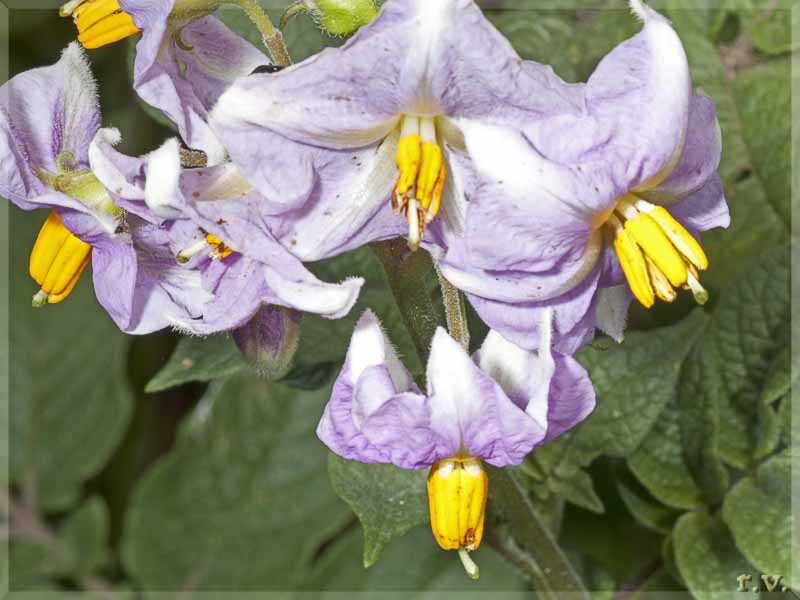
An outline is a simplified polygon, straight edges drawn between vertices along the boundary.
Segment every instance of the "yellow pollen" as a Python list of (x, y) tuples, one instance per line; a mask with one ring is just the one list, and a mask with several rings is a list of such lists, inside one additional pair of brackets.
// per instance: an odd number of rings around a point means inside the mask
[(614, 231), (614, 246), (623, 271), (633, 294), (641, 304), (648, 308), (653, 305), (656, 297), (667, 302), (672, 302), (676, 296), (675, 288), (690, 289), (699, 303), (705, 302), (709, 296), (699, 282), (698, 270), (705, 270), (708, 266), (707, 256), (698, 242), (665, 208), (651, 204), (633, 195), (627, 195), (619, 200), (613, 214), (608, 219), (607, 223)]
[(409, 246), (415, 250), (424, 233), (426, 225), (434, 219), (440, 209), (446, 174), (446, 166), (442, 150), (436, 139), (436, 128), (432, 117), (412, 117), (408, 116), (403, 118), (401, 136), (395, 158), (399, 173), (392, 200), (393, 208), (397, 214), (404, 213), (409, 224)]
[(92, 247), (81, 240), (67, 230), (56, 212), (51, 212), (41, 229), (32, 249), (29, 264), (29, 273), (41, 288), (34, 298), (34, 306), (40, 306), (46, 303), (53, 304), (59, 303), (71, 293), (91, 258)]
[(224, 259), (233, 254), (233, 250), (227, 246), (224, 242), (212, 234), (206, 233), (205, 235), (207, 244), (212, 247), (212, 251), (211, 255), (213, 259), (218, 260)]
[(479, 460), (471, 457), (463, 458), (456, 457), (439, 461), (432, 466), (427, 481), (431, 526), (433, 534), (439, 546), (446, 550), (460, 550), (473, 551), (479, 547), (483, 537), (485, 507), (488, 490), (488, 478)]
[(108, 45), (136, 34), (141, 31), (134, 23), (132, 17), (121, 9), (117, 0), (89, 0), (77, 6), (71, 13), (78, 30), (78, 40), (86, 49), (93, 49)]

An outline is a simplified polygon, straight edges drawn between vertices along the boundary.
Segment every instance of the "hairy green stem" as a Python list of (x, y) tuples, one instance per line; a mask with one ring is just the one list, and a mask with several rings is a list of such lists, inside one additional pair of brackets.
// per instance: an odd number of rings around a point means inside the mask
[(569, 598), (573, 600), (589, 600), (589, 596), (580, 579), (559, 547), (550, 532), (535, 511), (525, 491), (514, 478), (508, 469), (490, 468), (488, 469), (490, 480), (490, 510), (499, 512), (511, 525), (513, 533), (506, 536), (496, 536), (490, 539), (501, 554), (508, 557), (534, 581), (537, 592), (551, 598)]
[(310, 12), (309, 8), (304, 0), (297, 0), (288, 7), (284, 12), (281, 17), (279, 29), (284, 30), (290, 19), (299, 14), (306, 12)]
[(291, 65), (291, 59), (283, 39), (282, 31), (274, 26), (268, 15), (264, 11), (256, 0), (223, 0), (227, 3), (240, 7), (261, 33), (263, 41), (270, 54), (274, 64), (281, 67), (286, 67)]
[(403, 238), (396, 239), (370, 244), (373, 250), (383, 264), (392, 291), (398, 304), (404, 323), (409, 331), (422, 364), (426, 365), (430, 349), (431, 341), (440, 322), (427, 286), (426, 278), (433, 268), (429, 253), (422, 251), (411, 252)]
[(470, 340), (470, 336), (464, 301), (461, 292), (446, 279), (437, 265), (436, 270), (438, 276), (443, 297), (443, 302), (445, 309), (448, 331), (453, 339), (460, 343), (465, 350), (469, 353)]

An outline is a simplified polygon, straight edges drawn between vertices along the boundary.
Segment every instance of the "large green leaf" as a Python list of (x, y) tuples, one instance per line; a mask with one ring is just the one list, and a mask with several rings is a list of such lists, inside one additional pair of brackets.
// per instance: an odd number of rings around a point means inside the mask
[(101, 469), (121, 440), (129, 421), (132, 407), (131, 392), (126, 373), (128, 339), (120, 332), (95, 299), (89, 269), (68, 299), (59, 304), (37, 309), (31, 308), (31, 297), (37, 286), (28, 276), (28, 256), (44, 213), (32, 215), (14, 211), (11, 220), (11, 253), (12, 285), (10, 291), (10, 309), (13, 316), (10, 323), (10, 419), (11, 477), (14, 482), (26, 482), (26, 489), (33, 493), (44, 510), (63, 510), (77, 501), (82, 483)]
[(248, 365), (232, 338), (227, 333), (205, 337), (183, 337), (166, 363), (146, 386), (145, 392), (154, 393), (193, 381), (204, 382), (226, 377), (247, 369)]
[(751, 574), (755, 581), (758, 575), (738, 551), (729, 532), (720, 518), (711, 516), (704, 512), (694, 512), (686, 514), (678, 520), (673, 535), (676, 562), (681, 575), (694, 597), (700, 600), (716, 600), (722, 597), (735, 597), (738, 585), (737, 576)]
[(316, 550), (351, 518), (349, 509), (333, 494), (327, 479), (325, 449), (313, 433), (327, 396), (327, 391), (299, 392), (278, 384), (270, 384), (242, 374), (231, 379), (213, 384), (183, 427), (177, 447), (141, 481), (128, 509), (123, 548), (124, 563), (133, 580), (146, 589), (170, 590), (179, 589), (289, 589), (303, 582)]
[(776, 457), (761, 465), (754, 475), (741, 480), (729, 491), (724, 501), (722, 515), (743, 555), (762, 573), (772, 576), (782, 575), (789, 587), (800, 587), (800, 581), (793, 580), (792, 556), (800, 556), (800, 541), (794, 534), (791, 503), (791, 483), (792, 459), (789, 455)]
[(747, 468), (774, 448), (780, 438), (780, 423), (775, 409), (762, 401), (764, 386), (768, 381), (775, 358), (784, 353), (788, 339), (784, 331), (790, 319), (789, 258), (788, 248), (778, 247), (767, 251), (743, 266), (747, 276), (725, 288), (700, 341), (689, 356), (684, 367), (678, 393), (684, 454), (695, 478), (712, 501), (720, 499), (729, 485), (722, 460), (738, 468)]
[(361, 522), (364, 534), (363, 564), (366, 568), (371, 567), (377, 560), (380, 553), (392, 539), (403, 535), (412, 528), (428, 521), (428, 505), (426, 489), (427, 470), (405, 470), (389, 465), (369, 465), (343, 459), (331, 453), (328, 466), (329, 475), (334, 491), (348, 503)]

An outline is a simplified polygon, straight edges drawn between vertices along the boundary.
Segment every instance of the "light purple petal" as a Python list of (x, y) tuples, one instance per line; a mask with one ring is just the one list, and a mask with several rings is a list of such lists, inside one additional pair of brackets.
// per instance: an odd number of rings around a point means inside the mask
[(371, 463), (391, 463), (404, 468), (418, 468), (433, 463), (430, 456), (433, 437), (428, 426), (430, 411), (424, 396), (420, 394), (409, 373), (402, 364), (374, 315), (368, 310), (361, 318), (355, 328), (345, 363), (333, 388), (332, 395), (317, 429), (317, 435), (331, 450), (348, 459)]
[(678, 165), (668, 178), (653, 189), (641, 193), (642, 197), (657, 204), (670, 205), (701, 189), (716, 172), (721, 156), (721, 131), (717, 120), (715, 104), (711, 98), (701, 95), (696, 95), (691, 98), (686, 142)]
[(440, 328), (435, 335), (427, 368), (428, 393), (431, 410), (431, 428), (442, 440), (441, 458), (463, 454), (480, 458), (497, 467), (518, 464), (544, 434), (541, 428), (507, 396), (499, 384), (478, 368), (462, 347)]
[(92, 268), (95, 293), (98, 300), (121, 330), (129, 331), (132, 317), (138, 266), (137, 256), (130, 238), (126, 236), (126, 239), (110, 239), (99, 241), (93, 245), (92, 254)]
[(727, 228), (730, 223), (730, 213), (725, 197), (721, 179), (718, 174), (713, 174), (702, 188), (675, 204), (669, 207), (669, 212), (686, 227), (693, 231), (704, 231), (718, 227)]
[(555, 356), (556, 366), (554, 376), (551, 380), (547, 415), (548, 426), (546, 436), (540, 443), (546, 443), (570, 429), (582, 421), (595, 409), (595, 393), (590, 379), (585, 369), (572, 357), (558, 354)]
[(539, 151), (548, 158), (566, 164), (580, 164), (590, 171), (601, 165), (611, 165), (613, 184), (624, 192), (637, 187), (649, 189), (669, 175), (680, 158), (686, 136), (691, 88), (687, 59), (679, 38), (665, 18), (639, 3), (639, 16), (646, 22), (641, 32), (618, 46), (603, 59), (584, 88), (584, 113), (577, 117), (570, 114), (535, 122), (525, 127), (526, 134)]
[(608, 335), (618, 343), (622, 343), (627, 322), (627, 316), (630, 304), (633, 298), (632, 292), (627, 284), (602, 288), (598, 291), (596, 311), (596, 327)]
[(173, 6), (173, 1), (159, 2), (146, 2), (142, 0), (121, 0), (120, 5), (143, 31), (143, 36), (138, 44), (134, 72), (134, 87), (144, 101), (161, 110), (177, 125), (182, 137), (188, 146), (205, 151), (212, 163), (220, 162), (225, 157), (225, 151), (207, 124), (208, 113), (224, 90), (237, 78), (248, 74), (256, 67), (270, 62), (260, 51), (231, 31), (216, 18), (211, 15), (190, 23), (180, 31), (181, 39), (190, 50), (179, 47), (174, 40), (164, 38), (174, 34), (168, 28), (168, 18)]
[[(76, 42), (66, 48), (60, 60), (54, 65), (30, 70), (16, 76), (0, 88), (0, 135), (3, 139), (0, 152), (0, 194), (27, 210), (35, 207), (37, 197), (46, 191), (36, 175), (35, 169), (43, 169), (52, 174), (57, 174), (55, 159), (61, 152), (73, 152), (76, 169), (88, 168), (87, 155), (90, 142), (100, 125), (100, 115), (96, 92), (96, 86), (83, 51)], [(61, 203), (77, 209), (77, 201), (69, 201)]]
[[(133, 220), (131, 233), (136, 251), (137, 266), (136, 279), (130, 323), (125, 332), (133, 334), (147, 334), (170, 326), (191, 333), (204, 333), (208, 330), (201, 327), (204, 306), (212, 299), (212, 295), (203, 289), (199, 270), (179, 266), (170, 247), (169, 231), (137, 220), (134, 216), (128, 218)], [(112, 268), (107, 275), (113, 278), (114, 272)]]

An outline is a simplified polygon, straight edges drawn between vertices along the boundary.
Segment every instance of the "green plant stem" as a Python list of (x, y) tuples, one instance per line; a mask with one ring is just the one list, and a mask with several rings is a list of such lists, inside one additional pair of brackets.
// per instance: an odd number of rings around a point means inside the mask
[(291, 65), (291, 59), (283, 39), (282, 31), (275, 27), (270, 19), (256, 0), (225, 0), (226, 3), (235, 5), (241, 8), (257, 28), (261, 34), (264, 43), (269, 52), (274, 64), (281, 67), (286, 67)]
[(424, 366), (427, 362), (431, 341), (440, 322), (427, 286), (426, 278), (433, 268), (429, 253), (422, 251), (411, 252), (404, 239), (398, 238), (372, 244), (371, 247), (383, 264), (390, 286), (398, 305), (404, 322), (411, 335), (421, 362)]
[(465, 350), (469, 353), (470, 340), (470, 336), (464, 301), (461, 292), (447, 280), (437, 265), (436, 270), (438, 276), (443, 297), (443, 302), (445, 309), (448, 331), (453, 339), (460, 343)]
[(297, 0), (286, 9), (282, 15), (279, 25), (280, 29), (284, 30), (290, 19), (299, 14), (310, 11), (304, 0)]
[(500, 553), (526, 572), (535, 584), (537, 592), (551, 598), (569, 598), (573, 600), (588, 600), (590, 597), (578, 576), (550, 533), (535, 511), (525, 491), (514, 478), (509, 470), (489, 467), (490, 487), (490, 511), (500, 513), (510, 525), (514, 533), (493, 536), (490, 540)]

